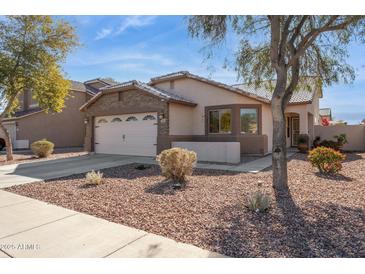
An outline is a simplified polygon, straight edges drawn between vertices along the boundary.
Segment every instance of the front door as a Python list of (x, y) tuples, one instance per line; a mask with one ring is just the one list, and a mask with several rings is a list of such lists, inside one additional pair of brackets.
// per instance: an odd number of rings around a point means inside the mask
[(299, 117), (292, 117), (291, 120), (291, 145), (293, 146), (297, 146), (298, 144), (298, 137), (300, 132), (299, 121)]

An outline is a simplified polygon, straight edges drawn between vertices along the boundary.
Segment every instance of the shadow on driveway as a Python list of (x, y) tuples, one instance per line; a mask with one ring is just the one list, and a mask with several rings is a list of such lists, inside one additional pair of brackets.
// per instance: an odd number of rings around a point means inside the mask
[(62, 177), (87, 172), (93, 169), (98, 170), (131, 163), (135, 161), (135, 157), (116, 155), (94, 154), (96, 155), (85, 155), (61, 159), (41, 161), (29, 163), (24, 163), (12, 165), (0, 166), (0, 188), (4, 187), (37, 181)]

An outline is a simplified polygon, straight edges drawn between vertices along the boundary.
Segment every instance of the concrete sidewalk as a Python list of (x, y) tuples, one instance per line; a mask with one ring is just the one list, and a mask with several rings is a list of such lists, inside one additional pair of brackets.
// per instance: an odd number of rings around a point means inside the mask
[(88, 215), (29, 198), (0, 190), (0, 258), (17, 257), (43, 258), (56, 257), (68, 258), (75, 257), (130, 257), (134, 258), (157, 257), (193, 257), (198, 258), (221, 257), (225, 256), (190, 245), (177, 242), (170, 239), (118, 224)]

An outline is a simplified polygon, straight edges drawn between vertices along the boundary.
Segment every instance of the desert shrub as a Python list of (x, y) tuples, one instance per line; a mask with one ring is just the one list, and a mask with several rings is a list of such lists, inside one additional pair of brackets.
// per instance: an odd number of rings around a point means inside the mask
[(326, 147), (322, 147), (320, 146), (310, 151), (309, 154), (308, 158), (312, 165), (313, 166), (317, 167), (321, 173), (325, 173), (329, 174), (333, 173), (337, 173), (341, 170), (342, 166), (342, 162), (345, 158), (346, 157), (342, 153), (331, 148)]
[(254, 212), (263, 212), (267, 211), (270, 207), (270, 199), (268, 195), (264, 192), (261, 189), (262, 187), (262, 183), (258, 183), (258, 188), (256, 191), (249, 195), (248, 199), (247, 204), (248, 209)]
[(304, 144), (308, 145), (309, 139), (309, 135), (307, 134), (299, 134), (298, 137), (298, 143), (300, 144)]
[(313, 145), (312, 143), (313, 148), (315, 148), (319, 146), (320, 144), (320, 136), (316, 136), (313, 141)]
[(323, 147), (332, 148), (330, 149), (338, 150), (339, 148), (337, 142), (332, 140), (322, 140), (324, 141), (320, 142), (319, 146)]
[(157, 157), (157, 161), (161, 168), (163, 176), (176, 182), (183, 183), (186, 181), (186, 176), (191, 175), (197, 160), (197, 156), (194, 151), (190, 151), (186, 149), (180, 148), (173, 148), (162, 151)]
[(53, 153), (54, 145), (52, 142), (48, 141), (45, 139), (31, 143), (31, 149), (34, 154), (40, 158), (42, 158), (47, 157)]
[(342, 146), (348, 143), (346, 134), (338, 134), (340, 135), (335, 135), (334, 137), (336, 140), (337, 144), (339, 148), (340, 148), (344, 147)]
[(103, 177), (103, 173), (99, 172), (101, 171), (95, 172), (93, 169), (92, 171), (87, 173), (86, 176), (86, 180), (87, 184), (92, 185), (98, 185), (102, 183)]
[(336, 135), (332, 138), (336, 139), (336, 141), (330, 140), (324, 140), (318, 145), (330, 148), (337, 150), (340, 150), (343, 146), (343, 145), (348, 143), (347, 139), (346, 134), (338, 134), (340, 135)]

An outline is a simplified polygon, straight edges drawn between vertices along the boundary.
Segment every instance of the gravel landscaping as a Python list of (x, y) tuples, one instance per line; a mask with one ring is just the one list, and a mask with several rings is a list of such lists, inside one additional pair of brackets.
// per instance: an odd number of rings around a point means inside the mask
[[(340, 174), (336, 176), (321, 176), (308, 162), (303, 154), (295, 154), (288, 164), (290, 194), (277, 202), (271, 186), (271, 170), (255, 174), (237, 173), (207, 170), (195, 170), (185, 190), (175, 190), (162, 178), (158, 165), (145, 169), (135, 169), (139, 164), (103, 169), (105, 179), (103, 184), (96, 186), (87, 186), (83, 174), (70, 176), (41, 183), (34, 183), (11, 187), (8, 191), (38, 199), (119, 223), (171, 238), (230, 256), (237, 257), (365, 257), (365, 153), (347, 154), (347, 159)], [(271, 196), (272, 204), (271, 209), (266, 213), (252, 213), (246, 207), (246, 201), (249, 194), (256, 190), (258, 181), (262, 181), (264, 190)]]

